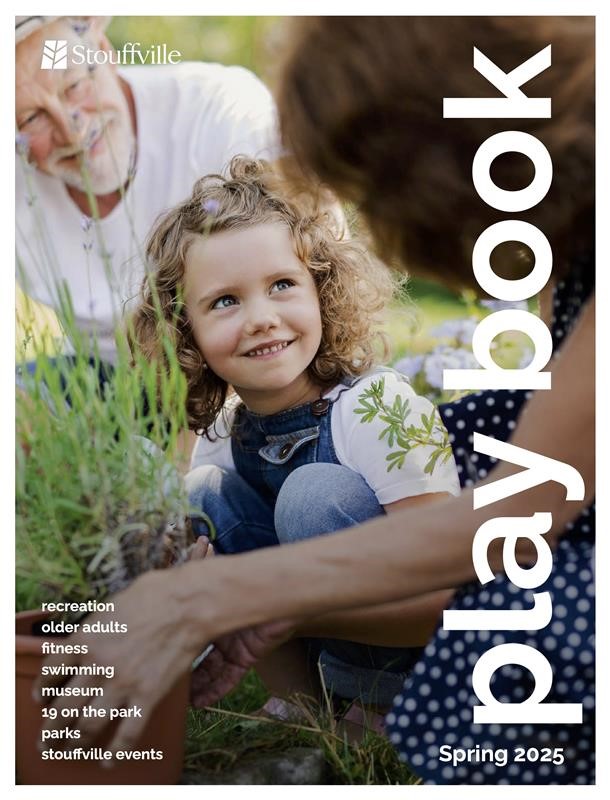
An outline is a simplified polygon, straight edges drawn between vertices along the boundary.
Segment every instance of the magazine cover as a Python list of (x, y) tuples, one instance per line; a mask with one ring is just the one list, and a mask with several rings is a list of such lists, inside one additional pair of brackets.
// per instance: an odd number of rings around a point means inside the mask
[(15, 15), (16, 461), (16, 784), (80, 785), (595, 785), (595, 259), (595, 16), (111, 16)]

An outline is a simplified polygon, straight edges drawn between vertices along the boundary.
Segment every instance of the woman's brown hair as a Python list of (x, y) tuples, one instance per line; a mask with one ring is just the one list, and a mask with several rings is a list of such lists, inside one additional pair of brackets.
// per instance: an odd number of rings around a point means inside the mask
[[(556, 273), (562, 274), (575, 251), (592, 246), (594, 187), (594, 21), (586, 17), (463, 17), (328, 17), (299, 19), (294, 24), (289, 51), (280, 74), (278, 101), (283, 140), (303, 176), (315, 174), (343, 197), (356, 203), (365, 218), (383, 258), (397, 257), (406, 267), (422, 270), (450, 285), (476, 287), (470, 261), (474, 243), (485, 227), (508, 216), (485, 205), (472, 184), (472, 160), (479, 146), (492, 134), (509, 129), (523, 130), (539, 138), (551, 153), (555, 173), (549, 194), (532, 210), (516, 216), (538, 226), (553, 246)], [(521, 88), (530, 96), (552, 97), (551, 119), (443, 119), (443, 97), (499, 96), (499, 92), (473, 68), (473, 46), (505, 71), (511, 71), (551, 43), (553, 65)], [(508, 153), (496, 159), (490, 172), (497, 185), (505, 189), (524, 189), (534, 176), (531, 161), (521, 154)], [(519, 277), (532, 269), (531, 252), (518, 242), (498, 247), (491, 263), (504, 278)]]
[(187, 380), (187, 412), (189, 428), (213, 435), (211, 428), (223, 407), (229, 388), (226, 382), (205, 365), (194, 339), (182, 296), (187, 251), (197, 237), (265, 223), (279, 223), (287, 226), (291, 234), (296, 254), (312, 275), (319, 296), (322, 325), (322, 341), (313, 361), (308, 368), (309, 376), (321, 387), (334, 385), (346, 376), (362, 375), (388, 347), (379, 327), (379, 314), (398, 284), (384, 265), (372, 258), (359, 242), (344, 238), (343, 223), (336, 208), (330, 210), (317, 193), (292, 194), (288, 186), (266, 162), (237, 157), (231, 161), (228, 176), (210, 175), (197, 181), (189, 198), (160, 217), (153, 228), (146, 245), (147, 273), (143, 283), (140, 302), (131, 319), (131, 345), (148, 359), (157, 361), (160, 370), (168, 370), (167, 340), (169, 340)]

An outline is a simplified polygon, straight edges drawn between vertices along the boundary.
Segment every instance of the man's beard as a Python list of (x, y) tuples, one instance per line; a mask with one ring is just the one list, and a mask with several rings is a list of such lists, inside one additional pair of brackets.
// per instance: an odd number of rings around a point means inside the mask
[[(49, 174), (62, 180), (65, 184), (82, 192), (90, 191), (95, 195), (109, 194), (126, 185), (135, 167), (136, 141), (128, 121), (125, 125), (118, 115), (106, 118), (102, 117), (91, 125), (82, 145), (57, 148), (48, 159), (45, 171)], [(104, 137), (104, 150), (97, 155), (90, 156), (89, 151), (100, 137)], [(74, 157), (73, 165), (69, 167), (61, 164), (62, 159)]]

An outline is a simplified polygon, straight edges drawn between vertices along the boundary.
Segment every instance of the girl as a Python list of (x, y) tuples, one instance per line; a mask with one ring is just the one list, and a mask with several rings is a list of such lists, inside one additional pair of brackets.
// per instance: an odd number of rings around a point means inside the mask
[[(416, 396), (407, 381), (387, 367), (375, 366), (375, 344), (381, 340), (377, 318), (394, 287), (390, 273), (354, 242), (342, 238), (336, 218), (314, 204), (290, 198), (266, 164), (239, 158), (232, 161), (228, 180), (213, 175), (199, 180), (188, 200), (167, 213), (157, 224), (146, 247), (152, 270), (144, 284), (144, 299), (133, 320), (136, 339), (149, 356), (163, 359), (160, 332), (171, 323), (178, 358), (188, 380), (187, 410), (190, 427), (201, 434), (194, 470), (186, 477), (191, 503), (212, 520), (216, 552), (230, 554), (331, 533), (405, 506), (459, 492), (459, 481), (444, 427), (429, 400)], [(319, 658), (327, 685), (344, 698), (362, 697), (367, 702), (388, 706), (420, 651), (361, 645), (332, 639), (309, 642), (309, 654)], [(210, 527), (195, 518), (195, 533), (210, 536)]]

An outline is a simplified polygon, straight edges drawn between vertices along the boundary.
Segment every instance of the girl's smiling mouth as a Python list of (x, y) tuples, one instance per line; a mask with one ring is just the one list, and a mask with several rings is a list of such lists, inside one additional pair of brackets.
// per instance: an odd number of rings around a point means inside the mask
[(292, 342), (287, 340), (276, 340), (262, 345), (245, 353), (245, 357), (261, 359), (262, 358), (270, 358), (275, 356), (287, 349)]

